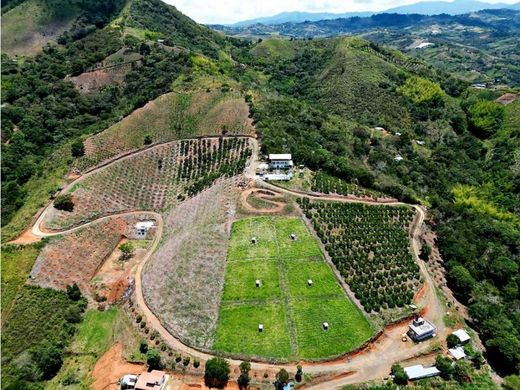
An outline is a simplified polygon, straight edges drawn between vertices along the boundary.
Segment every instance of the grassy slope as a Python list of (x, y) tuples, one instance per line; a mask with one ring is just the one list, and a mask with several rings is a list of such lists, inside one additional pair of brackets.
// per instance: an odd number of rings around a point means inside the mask
[[(345, 295), (327, 264), (323, 260), (319, 247), (300, 219), (260, 217), (240, 220), (234, 223), (229, 247), (224, 292), (214, 349), (249, 356), (260, 356), (284, 360), (324, 358), (340, 354), (354, 348), (370, 337), (372, 332), (369, 324), (362, 314)], [(329, 322), (331, 328), (325, 332), (322, 328), (322, 322)], [(258, 332), (258, 323), (264, 324), (264, 332)], [(298, 236), (296, 242), (290, 239), (292, 232)], [(251, 244), (251, 237), (257, 237), (257, 244)], [(313, 279), (313, 287), (307, 285), (307, 279)], [(254, 285), (257, 279), (261, 282), (260, 288)]]
[(58, 14), (53, 15), (36, 0), (28, 0), (2, 15), (2, 51), (10, 55), (35, 55), (41, 52), (42, 48), (45, 44), (54, 40), (71, 26), (72, 22), (78, 17), (80, 10), (72, 5), (62, 6)]
[(40, 245), (36, 245), (20, 246), (2, 246), (1, 261), (1, 295), (2, 321), (7, 317), (17, 294), (25, 282), (40, 251)]
[(78, 161), (78, 166), (83, 169), (94, 165), (106, 159), (127, 151), (142, 148), (145, 135), (150, 135), (153, 142), (163, 142), (204, 135), (215, 135), (222, 134), (222, 129), (226, 128), (229, 134), (251, 134), (253, 130), (248, 115), (248, 107), (244, 100), (239, 94), (231, 92), (222, 92), (217, 90), (212, 92), (200, 91), (185, 93), (172, 92), (161, 96), (104, 131), (93, 136), (86, 140), (86, 155)]

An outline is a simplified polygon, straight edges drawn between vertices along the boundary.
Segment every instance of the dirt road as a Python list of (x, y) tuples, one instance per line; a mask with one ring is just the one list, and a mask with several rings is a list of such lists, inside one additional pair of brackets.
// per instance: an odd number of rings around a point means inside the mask
[[(321, 363), (302, 363), (305, 372), (311, 374), (329, 374), (333, 379), (306, 387), (316, 389), (328, 389), (340, 387), (347, 384), (379, 379), (387, 376), (393, 363), (409, 359), (413, 359), (429, 350), (432, 341), (417, 344), (401, 342), (401, 335), (406, 332), (407, 323), (386, 328), (381, 336), (364, 351), (355, 355)], [(160, 242), (164, 226), (162, 215), (144, 210), (121, 213), (117, 216), (133, 214), (150, 214), (156, 218), (158, 225), (155, 238), (148, 252), (137, 266), (135, 278), (135, 288), (136, 303), (146, 318), (149, 325), (159, 332), (163, 340), (175, 350), (198, 358), (204, 361), (213, 356), (199, 351), (183, 343), (168, 332), (147, 305), (143, 295), (142, 284), (142, 270)], [(425, 217), (424, 209), (416, 205), (407, 205), (416, 208), (417, 216), (411, 234), (411, 246), (414, 257), (418, 263), (425, 281), (426, 290), (420, 301), (425, 308), (425, 317), (437, 325), (439, 338), (444, 339), (446, 335), (443, 320), (444, 309), (436, 294), (434, 283), (424, 264), (418, 257), (420, 246), (418, 236)], [(258, 180), (255, 174), (259, 148), (257, 140), (251, 137), (253, 149), (253, 156), (245, 171), (245, 177), (252, 180), (257, 186), (299, 197), (303, 196), (314, 199), (356, 203), (379, 204), (373, 200), (354, 199), (335, 195), (304, 194), (286, 189)], [(66, 234), (115, 216), (107, 216), (68, 230), (51, 232), (41, 228), (51, 204), (49, 204), (36, 221), (30, 231), (34, 237), (46, 237), (61, 234)], [(119, 161), (136, 156), (145, 151), (140, 150), (115, 159), (92, 170), (71, 183), (63, 191), (65, 192), (78, 182), (106, 168)], [(295, 364), (281, 365), (253, 362), (251, 365), (253, 370), (274, 372), (283, 367), (294, 372)], [(242, 361), (232, 359), (228, 359), (233, 369), (237, 367)], [(382, 202), (386, 205), (393, 206), (407, 204), (400, 202)], [(353, 374), (343, 375), (349, 371)]]

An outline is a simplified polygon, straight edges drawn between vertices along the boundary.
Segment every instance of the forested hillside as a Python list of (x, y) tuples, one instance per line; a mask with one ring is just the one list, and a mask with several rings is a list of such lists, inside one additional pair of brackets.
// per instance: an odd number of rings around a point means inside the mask
[[(19, 235), (72, 169), (91, 156), (86, 148), (94, 142), (133, 129), (131, 142), (109, 151), (111, 156), (149, 141), (142, 127), (131, 114), (151, 101), (171, 101), (178, 107), (198, 106), (230, 98), (242, 104), (247, 101), (264, 153), (291, 152), (296, 162), (346, 182), (427, 207), (446, 267), (449, 285), (464, 304), (468, 304), (473, 326), (482, 336), (489, 360), (501, 375), (520, 372), (520, 99), (504, 106), (495, 101), (503, 92), (471, 89), (468, 83), (450, 73), (397, 51), (359, 37), (300, 40), (269, 39), (253, 42), (227, 37), (200, 25), (158, 0), (108, 0), (99, 9), (97, 1), (11, 1), (1, 3), (6, 20), (1, 30), (12, 28), (7, 17), (21, 15), (27, 5), (39, 7), (49, 16), (63, 3), (74, 8), (74, 15), (59, 36), (45, 44), (39, 53), (2, 52), (2, 237), (7, 240)], [(2, 344), (7, 360), (9, 380), (22, 385), (43, 380), (41, 373), (23, 371), (14, 360), (19, 352), (12, 335), (23, 335), (23, 306), (8, 314), (11, 335)], [(56, 295), (46, 290), (23, 287), (22, 303), (29, 306), (31, 297), (50, 306), (56, 300), (73, 307), (66, 295)], [(79, 89), (76, 76), (93, 78), (109, 69), (119, 76), (87, 91)], [(210, 128), (213, 134), (220, 130), (206, 125), (206, 120), (228, 122), (208, 109), (187, 127), (179, 124), (175, 130)], [(518, 65), (508, 59), (518, 55), (506, 26), (502, 34), (512, 57), (506, 57), (508, 80), (514, 80)], [(51, 346), (25, 339), (23, 347), (37, 355), (43, 350), (62, 351), (70, 334), (61, 342)], [(158, 135), (169, 129), (169, 119), (155, 118)], [(74, 330), (59, 312), (54, 322), (71, 334)], [(161, 116), (167, 105), (141, 111)], [(87, 136), (108, 130), (84, 143)], [(22, 255), (10, 248), (11, 259)]]

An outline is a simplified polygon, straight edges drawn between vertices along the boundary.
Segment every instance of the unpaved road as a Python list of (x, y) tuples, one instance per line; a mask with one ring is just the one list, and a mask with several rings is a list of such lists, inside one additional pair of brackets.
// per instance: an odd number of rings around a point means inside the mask
[[(380, 379), (388, 375), (392, 364), (405, 360), (412, 359), (429, 351), (432, 340), (418, 344), (401, 342), (401, 335), (407, 331), (407, 324), (403, 323), (386, 328), (381, 336), (364, 351), (355, 355), (321, 363), (302, 363), (305, 372), (311, 374), (328, 374), (332, 379), (305, 387), (315, 389), (332, 389), (348, 384)], [(144, 211), (133, 211), (117, 214), (119, 216), (134, 214), (146, 214), (153, 215), (158, 224), (155, 238), (148, 252), (136, 267), (135, 286), (136, 303), (150, 325), (158, 331), (164, 341), (177, 351), (196, 357), (204, 361), (212, 357), (212, 355), (199, 351), (183, 343), (168, 332), (147, 305), (143, 295), (141, 274), (145, 265), (159, 244), (164, 226), (162, 216), (156, 212)], [(436, 294), (432, 278), (428, 273), (424, 264), (418, 257), (419, 247), (418, 235), (425, 217), (424, 209), (416, 205), (408, 205), (416, 209), (417, 215), (411, 234), (411, 245), (413, 254), (421, 269), (427, 288), (421, 300), (425, 308), (425, 317), (437, 325), (439, 338), (444, 339), (446, 330), (443, 324), (444, 309)], [(245, 177), (255, 182), (258, 186), (299, 197), (303, 196), (313, 199), (355, 203), (376, 204), (381, 203), (374, 200), (354, 199), (336, 195), (327, 195), (305, 194), (289, 190), (258, 180), (255, 174), (259, 147), (256, 138), (248, 137), (252, 140), (253, 152), (251, 161), (245, 172)], [(52, 204), (51, 202), (43, 211), (30, 230), (35, 237), (45, 237), (69, 233), (106, 219), (113, 218), (113, 214), (64, 231), (42, 231), (41, 226)], [(148, 150), (146, 149), (122, 156), (92, 170), (70, 183), (63, 191), (65, 192), (78, 182), (106, 168), (119, 161), (133, 157)], [(293, 372), (296, 364), (284, 365), (253, 362), (251, 365), (253, 370), (275, 372), (283, 367)], [(240, 360), (228, 359), (233, 369), (239, 366)], [(407, 205), (401, 202), (380, 202), (388, 206)], [(353, 374), (343, 375), (349, 371)]]

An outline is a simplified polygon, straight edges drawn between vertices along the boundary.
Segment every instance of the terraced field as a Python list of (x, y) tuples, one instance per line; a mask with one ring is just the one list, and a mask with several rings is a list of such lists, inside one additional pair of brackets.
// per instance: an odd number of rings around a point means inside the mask
[(249, 117), (249, 109), (243, 97), (237, 93), (215, 90), (210, 92), (202, 91), (185, 93), (173, 92), (163, 95), (137, 110), (119, 122), (100, 133), (90, 137), (85, 142), (85, 156), (76, 161), (76, 169), (84, 170), (101, 162), (125, 152), (142, 148), (144, 144), (145, 137), (149, 136), (151, 142), (166, 142), (186, 138), (201, 136), (221, 135), (225, 133), (229, 135), (249, 135), (253, 133), (252, 121)]
[[(220, 351), (248, 357), (252, 356), (280, 360), (317, 359), (335, 356), (351, 350), (370, 338), (373, 332), (367, 320), (356, 306), (347, 298), (322, 254), (317, 243), (300, 218), (287, 218), (257, 217), (239, 220), (234, 223), (228, 250), (226, 276), (214, 349)], [(328, 331), (322, 327), (325, 321), (330, 325)], [(259, 324), (263, 324), (263, 331), (258, 331)], [(297, 239), (291, 238), (294, 233)], [(254, 236), (256, 243), (251, 242)], [(256, 286), (257, 279), (261, 284)]]
[(408, 206), (382, 206), (348, 203), (311, 201), (303, 197), (299, 202), (307, 217), (311, 220), (318, 235), (323, 242), (334, 263), (367, 312), (378, 312), (383, 309), (402, 307), (411, 301), (420, 284), (419, 267), (412, 257), (410, 248), (408, 232), (415, 212)]
[(154, 147), (134, 156), (116, 162), (104, 169), (89, 176), (72, 187), (69, 192), (73, 194), (74, 209), (72, 212), (52, 210), (45, 222), (47, 229), (64, 229), (103, 216), (124, 211), (143, 210), (159, 211), (173, 207), (187, 198), (208, 187), (221, 176), (229, 177), (241, 173), (251, 153), (249, 138), (214, 138), (209, 139), (182, 140)]

